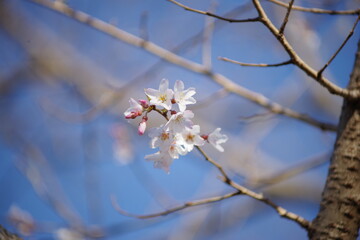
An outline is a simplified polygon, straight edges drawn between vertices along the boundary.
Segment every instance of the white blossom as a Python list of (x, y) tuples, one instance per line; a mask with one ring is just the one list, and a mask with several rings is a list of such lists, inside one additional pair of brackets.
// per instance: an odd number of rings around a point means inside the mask
[(209, 143), (213, 145), (218, 151), (223, 152), (224, 152), (224, 148), (219, 144), (225, 143), (228, 139), (229, 138), (225, 135), (220, 133), (221, 128), (216, 128), (213, 132), (208, 135), (208, 139)]
[(145, 94), (149, 97), (150, 101), (150, 104), (163, 107), (168, 110), (170, 110), (172, 105), (171, 101), (173, 97), (173, 90), (172, 90), (168, 88), (169, 84), (168, 80), (167, 79), (163, 79), (160, 84), (159, 89), (160, 90), (156, 90), (151, 88), (145, 89)]
[(188, 128), (192, 128), (193, 122), (189, 119), (194, 117), (194, 113), (193, 112), (189, 110), (185, 110), (184, 112), (179, 112), (175, 114), (173, 114), (169, 120), (165, 125), (165, 127), (176, 133), (181, 133), (186, 127)]
[(194, 145), (199, 146), (200, 146), (204, 145), (205, 141), (199, 134), (200, 134), (200, 127), (199, 125), (195, 125), (191, 128), (193, 129), (187, 128), (185, 128), (182, 132), (180, 136), (181, 136), (181, 143), (188, 152), (192, 151), (194, 147)]
[(146, 157), (144, 158), (149, 161), (153, 161), (154, 163), (154, 167), (157, 168), (163, 169), (165, 172), (169, 173), (171, 163), (173, 162), (173, 159), (168, 152), (160, 152), (160, 151), (153, 154), (144, 156)]
[(149, 129), (151, 130), (149, 132), (149, 138), (150, 136), (151, 140), (150, 144), (151, 148), (158, 148), (156, 147), (167, 148), (163, 146), (168, 146), (170, 145), (172, 140), (174, 137), (172, 133), (164, 128), (164, 125), (159, 126), (161, 127)]
[(192, 96), (196, 93), (195, 88), (189, 88), (186, 90), (184, 90), (184, 84), (181, 80), (177, 80), (175, 83), (174, 88), (174, 99), (177, 104), (178, 104), (180, 111), (185, 111), (186, 109), (186, 105), (191, 104), (195, 104), (196, 102), (196, 101)]
[[(149, 136), (151, 138), (150, 145), (151, 148), (158, 148), (157, 152), (144, 157), (149, 161), (153, 161), (155, 168), (160, 168), (169, 173), (170, 166), (174, 159), (178, 159), (181, 155), (185, 155), (194, 149), (194, 146), (200, 146), (204, 145), (206, 141), (212, 145), (218, 150), (223, 152), (224, 148), (220, 145), (229, 139), (226, 135), (220, 133), (221, 128), (218, 128), (208, 135), (200, 135), (200, 126), (193, 124), (192, 119), (195, 114), (191, 111), (186, 109), (187, 105), (197, 103), (193, 96), (197, 92), (191, 87), (185, 90), (184, 83), (178, 79), (175, 83), (174, 91), (168, 88), (169, 84), (168, 80), (163, 79), (160, 84), (158, 91), (151, 88), (145, 89), (145, 94), (147, 95), (149, 102), (145, 100), (138, 100), (138, 102), (131, 98), (130, 101), (130, 107), (124, 114), (127, 119), (132, 119), (142, 115), (145, 112), (143, 117), (138, 127), (138, 134), (143, 135), (146, 129), (148, 117), (148, 113), (152, 111), (156, 111), (168, 121), (159, 127), (150, 129)], [(165, 109), (156, 108), (154, 106), (161, 107)]]
[(179, 157), (179, 155), (183, 155), (187, 154), (188, 151), (186, 150), (184, 146), (181, 145), (179, 141), (177, 141), (177, 136), (175, 136), (175, 137), (171, 143), (168, 150), (169, 155), (174, 159), (178, 159)]

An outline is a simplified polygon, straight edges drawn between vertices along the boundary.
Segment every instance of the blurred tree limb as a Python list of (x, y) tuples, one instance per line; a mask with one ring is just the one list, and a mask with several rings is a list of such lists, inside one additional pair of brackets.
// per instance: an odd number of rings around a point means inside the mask
[(324, 130), (335, 131), (337, 127), (329, 123), (324, 123), (314, 119), (309, 116), (284, 107), (279, 104), (272, 101), (261, 94), (245, 88), (237, 84), (223, 75), (212, 71), (205, 66), (181, 57), (153, 43), (135, 36), (110, 24), (95, 18), (83, 12), (75, 10), (63, 3), (54, 2), (47, 0), (28, 0), (72, 18), (120, 40), (131, 45), (141, 48), (169, 62), (182, 67), (196, 73), (199, 73), (207, 76), (220, 85), (227, 91), (245, 98), (269, 110), (274, 113), (284, 115), (304, 122)]

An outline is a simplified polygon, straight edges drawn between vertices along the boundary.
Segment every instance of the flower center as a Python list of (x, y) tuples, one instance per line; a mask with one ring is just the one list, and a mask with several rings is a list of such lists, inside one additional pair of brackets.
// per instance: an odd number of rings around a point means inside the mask
[(159, 100), (163, 103), (167, 100), (166, 95), (160, 95)]
[(169, 133), (167, 133), (163, 132), (160, 137), (161, 140), (164, 141), (168, 139), (169, 139)]
[(190, 134), (189, 133), (186, 137), (186, 141), (189, 142), (193, 142), (194, 140), (194, 135)]
[(180, 123), (182, 121), (183, 117), (182, 115), (177, 115), (179, 116), (176, 116), (175, 120), (174, 118), (175, 122)]

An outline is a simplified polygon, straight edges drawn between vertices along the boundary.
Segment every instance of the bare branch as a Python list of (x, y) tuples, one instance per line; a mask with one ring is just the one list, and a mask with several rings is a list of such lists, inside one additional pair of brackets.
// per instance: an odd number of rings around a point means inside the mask
[(221, 60), (237, 64), (242, 66), (257, 67), (275, 67), (282, 66), (286, 65), (293, 64), (293, 62), (290, 58), (290, 60), (278, 63), (272, 64), (259, 63), (259, 64), (250, 63), (246, 63), (240, 62), (224, 57), (220, 57), (217, 59)]
[(288, 7), (285, 17), (281, 26), (279, 30), (279, 34), (281, 35), (283, 34), (287, 23), (289, 18), (290, 12), (291, 12), (294, 1), (295, 0), (291, 0)]
[(220, 164), (219, 164), (208, 156), (199, 146), (195, 146), (198, 150), (203, 156), (203, 157), (217, 168), (218, 168), (218, 169), (224, 178), (227, 182), (230, 182), (231, 180), (226, 173)]
[(311, 77), (328, 90), (330, 93), (341, 96), (348, 99), (356, 99), (360, 98), (360, 90), (356, 89), (355, 90), (351, 90), (344, 88), (338, 86), (326, 78), (322, 76), (318, 78), (318, 72), (311, 67), (303, 60), (300, 57), (295, 51), (283, 34), (280, 34), (279, 30), (278, 30), (267, 16), (263, 8), (258, 0), (252, 0), (255, 7), (261, 19), (261, 21), (270, 31), (278, 40), (293, 61), (294, 64), (304, 71), (307, 75)]
[(302, 217), (283, 208), (279, 206), (269, 199), (265, 197), (261, 194), (254, 192), (249, 189), (242, 186), (232, 181), (229, 181), (225, 178), (220, 176), (220, 180), (241, 192), (243, 194), (248, 196), (269, 206), (275, 210), (282, 217), (292, 221), (296, 223), (306, 230), (308, 230), (310, 226), (310, 222)]
[(264, 197), (263, 195), (258, 193), (254, 192), (247, 188), (238, 184), (231, 180), (229, 176), (227, 175), (222, 166), (208, 156), (200, 147), (196, 146), (196, 147), (207, 161), (208, 161), (216, 167), (220, 172), (222, 176), (219, 177), (221, 181), (222, 181), (228, 185), (236, 189), (242, 194), (246, 195), (254, 199), (264, 203), (275, 209), (280, 216), (288, 219), (295, 222), (305, 229), (309, 229), (310, 223), (305, 219), (300, 216), (288, 211), (285, 209), (277, 205), (269, 199)]
[(199, 10), (192, 8), (189, 7), (174, 0), (166, 0), (173, 3), (185, 9), (185, 10), (201, 14), (206, 15), (226, 21), (231, 22), (243, 23), (246, 22), (256, 22), (260, 20), (259, 17), (246, 19), (235, 19), (223, 17), (212, 13), (211, 12)]
[[(345, 98), (352, 99), (356, 99), (360, 98), (360, 90), (356, 89), (350, 90), (338, 86), (326, 78), (322, 76), (318, 77), (317, 71), (312, 68), (305, 62), (300, 57), (295, 51), (287, 40), (284, 36), (281, 31), (276, 28), (267, 16), (259, 1), (260, 0), (253, 0), (253, 3), (259, 15), (257, 18), (254, 18), (249, 21), (249, 19), (241, 20), (242, 22), (255, 22), (259, 21), (263, 23), (272, 33), (278, 40), (282, 45), (287, 53), (288, 53), (294, 64), (304, 71), (304, 72), (315, 80), (328, 90), (330, 93), (341, 96)], [(173, 0), (167, 0), (187, 10), (198, 13), (211, 16), (225, 21), (229, 21), (230, 19), (223, 18), (214, 14), (191, 8), (184, 5)]]
[(336, 131), (337, 127), (335, 125), (318, 121), (308, 116), (308, 115), (299, 113), (284, 107), (277, 103), (273, 102), (261, 94), (254, 92), (239, 85), (222, 75), (211, 71), (205, 66), (181, 57), (151, 42), (146, 41), (114, 26), (98, 19), (94, 18), (83, 12), (76, 11), (64, 4), (55, 4), (54, 2), (47, 0), (28, 0), (55, 11), (74, 19), (122, 41), (129, 44), (143, 49), (169, 62), (194, 72), (207, 76), (220, 85), (227, 91), (245, 98), (267, 109), (276, 114), (284, 115), (305, 122), (322, 130)]
[(111, 198), (112, 204), (115, 209), (121, 214), (125, 216), (141, 219), (147, 219), (156, 217), (165, 216), (171, 213), (172, 213), (191, 207), (207, 204), (217, 202), (241, 194), (241, 192), (239, 191), (234, 191), (236, 192), (229, 193), (221, 196), (217, 196), (209, 198), (187, 202), (181, 205), (164, 211), (146, 215), (138, 215), (127, 212), (120, 208), (120, 207), (117, 203), (115, 196), (112, 195)]
[(359, 15), (356, 20), (351, 30), (348, 35), (344, 41), (338, 49), (329, 60), (323, 67), (323, 68), (320, 69), (318, 73), (318, 78), (321, 78), (323, 72), (329, 65), (342, 49), (353, 34), (356, 27), (360, 19), (360, 15)]
[[(320, 14), (340, 15), (356, 15), (360, 14), (360, 7), (359, 9), (351, 10), (344, 10), (340, 11), (334, 10), (328, 10), (317, 8), (308, 8), (297, 6), (293, 6), (292, 9), (295, 10), (300, 11), (313, 13)], [(267, 0), (269, 1), (283, 7), (288, 8), (289, 6), (289, 4), (276, 0)]]

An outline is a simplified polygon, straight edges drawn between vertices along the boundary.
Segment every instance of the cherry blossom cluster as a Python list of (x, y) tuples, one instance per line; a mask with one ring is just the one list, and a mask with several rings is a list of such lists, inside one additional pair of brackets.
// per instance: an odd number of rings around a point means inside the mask
[(146, 125), (148, 120), (148, 112), (155, 111), (162, 115), (168, 121), (157, 128), (150, 129), (148, 136), (152, 139), (150, 143), (151, 148), (158, 148), (158, 152), (145, 156), (145, 159), (154, 162), (154, 167), (163, 169), (168, 173), (171, 164), (174, 159), (178, 159), (180, 155), (185, 155), (193, 150), (194, 146), (201, 146), (208, 142), (222, 153), (224, 150), (221, 144), (226, 142), (229, 138), (225, 135), (220, 133), (220, 128), (215, 129), (212, 133), (205, 135), (200, 135), (200, 126), (193, 123), (191, 119), (194, 117), (194, 113), (186, 109), (187, 105), (195, 104), (196, 100), (192, 97), (196, 92), (194, 88), (189, 88), (185, 90), (184, 83), (178, 79), (175, 83), (174, 89), (169, 89), (169, 81), (164, 78), (161, 82), (158, 90), (150, 88), (144, 90), (148, 100), (139, 100), (137, 101), (132, 98), (129, 99), (130, 106), (124, 113), (126, 119), (134, 119), (142, 116), (138, 129), (138, 134), (143, 135), (146, 129)]

